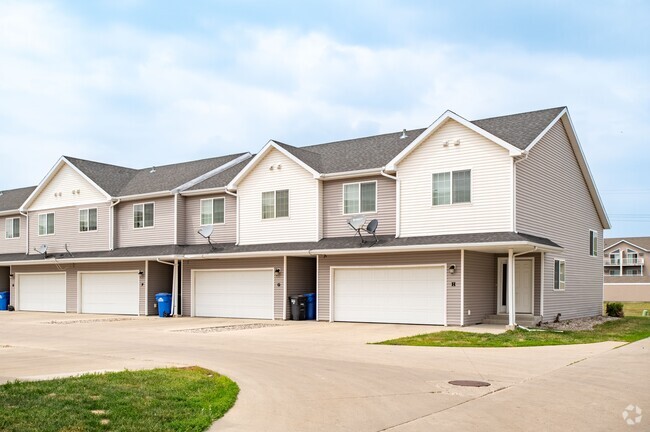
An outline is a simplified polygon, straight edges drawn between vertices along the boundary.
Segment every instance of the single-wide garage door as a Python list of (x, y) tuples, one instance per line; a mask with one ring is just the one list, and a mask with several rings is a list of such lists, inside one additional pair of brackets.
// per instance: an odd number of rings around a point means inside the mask
[(139, 275), (137, 271), (131, 272), (87, 272), (79, 273), (81, 292), (81, 313), (137, 315), (139, 312)]
[(338, 268), (334, 270), (334, 294), (333, 320), (339, 321), (422, 324), (444, 324), (444, 314), (445, 268), (441, 266), (423, 267)]
[(225, 270), (195, 271), (194, 276), (194, 315), (202, 317), (219, 317), (273, 319), (273, 293), (274, 289), (273, 270), (269, 269), (262, 270)]
[(37, 274), (21, 274), (17, 275), (18, 281), (17, 309), (25, 311), (66, 312), (66, 277), (65, 273), (41, 273)]

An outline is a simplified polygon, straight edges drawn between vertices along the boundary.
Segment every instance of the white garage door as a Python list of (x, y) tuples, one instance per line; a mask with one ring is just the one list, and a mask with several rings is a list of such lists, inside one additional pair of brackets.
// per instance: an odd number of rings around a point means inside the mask
[(433, 267), (367, 268), (334, 269), (334, 295), (333, 320), (338, 321), (425, 324), (444, 324), (444, 300), (445, 270), (443, 266)]
[(66, 277), (65, 273), (48, 273), (46, 274), (22, 274), (18, 275), (18, 287), (17, 310), (28, 311), (66, 312)]
[(81, 299), (81, 313), (138, 315), (139, 311), (139, 275), (137, 271), (132, 272), (102, 272), (80, 273)]
[(273, 270), (265, 269), (263, 270), (236, 270), (214, 271), (195, 271), (194, 276), (194, 315), (204, 317), (256, 318), (261, 319), (273, 319)]

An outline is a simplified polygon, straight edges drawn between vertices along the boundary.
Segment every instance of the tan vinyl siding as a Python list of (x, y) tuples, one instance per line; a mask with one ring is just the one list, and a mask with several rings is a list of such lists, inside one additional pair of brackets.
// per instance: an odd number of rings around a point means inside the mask
[[(399, 237), (405, 237), (445, 234), (512, 231), (512, 160), (507, 150), (454, 121), (450, 120), (428, 138), (399, 164), (397, 168), (400, 181), (400, 199), (401, 203)], [(471, 203), (440, 205), (432, 206), (432, 174), (437, 173), (471, 169)], [(444, 148), (443, 142), (460, 140), (460, 145), (456, 146), (452, 143)]]
[[(144, 262), (123, 262), (89, 263), (68, 263), (58, 266), (49, 264), (16, 266), (12, 266), (12, 273), (55, 273), (66, 272), (66, 311), (69, 313), (78, 313), (78, 272), (109, 271), (123, 271), (130, 270), (145, 271), (145, 263)], [(145, 295), (145, 289), (144, 278), (140, 277), (140, 313), (144, 315)], [(15, 297), (15, 288), (12, 283), (11, 298), (12, 304)]]
[(183, 262), (182, 271), (182, 298), (181, 303), (183, 316), (191, 316), (192, 310), (192, 295), (191, 276), (192, 270), (221, 269), (231, 269), (280, 268), (282, 273), (278, 276), (274, 276), (274, 319), (283, 319), (284, 279), (284, 261), (283, 257), (266, 257), (268, 258), (226, 259), (200, 260), (188, 260)]
[(290, 319), (290, 306), (288, 298), (290, 296), (316, 292), (316, 258), (296, 257), (287, 257), (286, 279), (287, 283), (287, 300), (286, 319)]
[(187, 244), (186, 239), (187, 238), (186, 233), (187, 216), (186, 215), (186, 201), (187, 203), (186, 197), (179, 195), (177, 197), (177, 222), (176, 226), (177, 234), (177, 240), (176, 244), (183, 245)]
[[(564, 248), (562, 252), (546, 253), (544, 267), (545, 282), (544, 293), (544, 316), (550, 318), (561, 312), (563, 319), (599, 315), (602, 311), (603, 265), (602, 241), (602, 227), (593, 202), (562, 123), (558, 122), (531, 150), (527, 159), (518, 163), (516, 170), (516, 229), (521, 232), (548, 238)], [(566, 260), (566, 291), (553, 291), (554, 258)], [(589, 255), (589, 229), (598, 231), (598, 257)]]
[(164, 264), (154, 261), (148, 261), (147, 284), (147, 292), (146, 300), (148, 304), (148, 315), (158, 315), (157, 303), (154, 296), (159, 293), (172, 293), (173, 270), (173, 266)]
[[(487, 315), (495, 314), (497, 305), (497, 261), (496, 256), (492, 254), (469, 251), (465, 251), (464, 264), (465, 268), (464, 279), (464, 325), (480, 324)], [(471, 315), (468, 315), (468, 311), (471, 311)]]
[[(40, 192), (29, 206), (28, 211), (39, 211), (46, 209), (87, 205), (98, 202), (108, 201), (108, 198), (97, 189), (72, 168), (65, 163), (58, 170), (48, 183)], [(71, 193), (74, 189), (75, 193)]]
[(377, 231), (377, 235), (395, 235), (396, 211), (396, 181), (382, 176), (372, 176), (359, 178), (340, 180), (334, 180), (323, 182), (323, 234), (324, 238), (350, 236), (354, 233), (346, 222), (352, 215), (343, 213), (343, 184), (373, 181), (377, 181), (377, 200), (375, 213), (366, 213), (368, 223), (371, 219), (378, 219), (379, 223)]
[[(621, 258), (626, 258), (628, 249), (635, 251), (638, 255), (638, 257), (644, 260), (643, 266), (623, 266), (620, 276), (611, 276), (604, 272), (604, 283), (610, 283), (614, 284), (625, 283), (643, 283), (650, 284), (650, 263), (647, 261), (650, 260), (650, 254), (647, 254), (635, 246), (631, 245), (626, 242), (622, 242), (614, 247), (610, 247), (603, 255), (603, 259), (609, 258), (610, 253), (618, 249), (621, 253)], [(638, 269), (642, 272), (642, 276), (627, 276), (623, 275), (626, 268), (633, 268)], [(604, 271), (609, 269), (616, 268), (620, 270), (621, 266), (611, 267), (613, 266), (604, 266)]]
[[(33, 250), (43, 244), (47, 244), (48, 248), (47, 252), (56, 254), (65, 253), (65, 244), (67, 243), (69, 251), (74, 255), (75, 252), (104, 251), (109, 249), (109, 203), (98, 203), (89, 205), (51, 209), (29, 213), (30, 250), (29, 254), (39, 254)], [(97, 231), (79, 232), (79, 210), (97, 208)], [(38, 226), (39, 222), (39, 214), (54, 213), (54, 234), (39, 236)]]
[(200, 201), (203, 199), (216, 198), (225, 198), (225, 207), (224, 224), (214, 224), (214, 231), (211, 239), (213, 243), (236, 243), (236, 198), (230, 195), (224, 194), (209, 194), (211, 195), (185, 197), (185, 207), (184, 230), (185, 244), (191, 245), (202, 244), (207, 244), (207, 240), (197, 233), (201, 227), (200, 212)]
[(460, 296), (461, 262), (460, 251), (444, 251), (438, 252), (388, 253), (379, 253), (348, 255), (337, 255), (319, 256), (318, 265), (317, 320), (330, 321), (330, 273), (331, 267), (360, 266), (390, 266), (426, 264), (446, 264), (447, 269), (452, 263), (457, 267), (454, 274), (446, 273), (447, 283), (447, 324), (452, 325), (460, 325)]
[[(26, 238), (27, 226), (25, 217), (17, 213), (17, 214), (0, 218), (0, 229), (2, 230), (0, 234), (0, 254), (21, 253), (26, 253)], [(18, 238), (14, 238), (6, 239), (6, 219), (20, 218), (20, 234)]]
[[(174, 240), (174, 198), (171, 196), (161, 198), (137, 200), (138, 201), (124, 201), (117, 205), (115, 213), (116, 217), (116, 248), (153, 245), (166, 245), (173, 244)], [(154, 202), (154, 226), (150, 228), (143, 228), (135, 229), (133, 218), (133, 206), (137, 204), (150, 203)]]
[[(251, 244), (280, 243), (318, 240), (318, 193), (319, 183), (310, 173), (277, 150), (271, 150), (241, 182), (237, 190), (240, 209), (239, 241), (241, 245)], [(262, 192), (289, 190), (289, 217), (262, 219)], [(271, 166), (276, 167), (281, 164), (281, 169), (270, 170)]]
[(624, 284), (620, 285), (614, 284), (604, 284), (604, 301), (615, 302), (650, 302), (650, 283), (641, 283), (637, 284)]

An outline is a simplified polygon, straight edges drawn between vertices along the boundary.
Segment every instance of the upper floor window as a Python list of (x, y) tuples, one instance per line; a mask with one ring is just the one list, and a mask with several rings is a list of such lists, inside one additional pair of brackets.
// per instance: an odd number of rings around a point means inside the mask
[(432, 174), (432, 205), (442, 205), (463, 203), (467, 203), (471, 202), (471, 170), (461, 170), (459, 171), (436, 173)]
[(79, 213), (79, 232), (97, 231), (97, 208), (91, 209), (81, 209)]
[(590, 250), (590, 256), (594, 256), (595, 257), (599, 255), (597, 253), (598, 249), (598, 235), (597, 231), (591, 230), (590, 231), (590, 247), (589, 252)]
[(609, 254), (609, 256), (611, 264), (620, 264), (621, 253), (619, 249), (617, 249)]
[(627, 249), (626, 253), (627, 263), (630, 264), (637, 264), (638, 262), (638, 254), (636, 251), (629, 249)]
[(377, 181), (369, 181), (371, 182), (352, 183), (343, 185), (343, 214), (366, 213), (376, 212), (377, 190)]
[(38, 236), (49, 235), (53, 235), (55, 231), (55, 222), (54, 213), (48, 213), (44, 214), (40, 214), (38, 217)]
[(565, 290), (565, 281), (566, 277), (565, 270), (565, 261), (563, 260), (555, 259), (554, 264), (554, 290)]
[(287, 217), (289, 216), (289, 190), (278, 190), (276, 191), (262, 192), (262, 219), (267, 219)]
[(133, 207), (133, 218), (134, 228), (136, 229), (154, 227), (154, 203), (145, 203), (143, 204), (135, 204)]
[(201, 225), (206, 225), (219, 224), (224, 223), (225, 217), (225, 198), (214, 198), (212, 199), (204, 199), (200, 201), (201, 215)]
[(20, 238), (20, 218), (7, 218), (5, 224), (6, 222), (5, 238), (7, 239)]

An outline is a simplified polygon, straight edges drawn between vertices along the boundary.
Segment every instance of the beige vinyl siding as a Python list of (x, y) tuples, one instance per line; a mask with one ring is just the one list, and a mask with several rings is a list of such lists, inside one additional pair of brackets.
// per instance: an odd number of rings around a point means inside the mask
[[(97, 202), (108, 201), (108, 198), (72, 168), (65, 163), (58, 170), (47, 184), (29, 206), (28, 211), (39, 211), (45, 209), (76, 206), (92, 204)], [(75, 194), (71, 193), (74, 189)], [(79, 190), (78, 194), (75, 192)]]
[[(239, 240), (240, 244), (254, 244), (277, 243), (318, 240), (318, 193), (319, 183), (310, 173), (274, 148), (266, 156), (262, 158), (256, 166), (240, 183), (237, 190), (240, 211)], [(289, 217), (273, 219), (262, 219), (262, 192), (289, 189)], [(271, 165), (276, 167), (280, 163), (281, 169), (270, 170)]]
[[(174, 240), (174, 200), (173, 196), (160, 198), (139, 200), (131, 201), (123, 201), (116, 206), (116, 248), (155, 245), (166, 245), (173, 244)], [(135, 229), (133, 218), (133, 205), (138, 204), (150, 203), (154, 202), (154, 226), (152, 227)]]
[[(68, 263), (58, 266), (49, 264), (35, 265), (12, 266), (12, 273), (40, 273), (47, 272), (49, 273), (66, 272), (66, 311), (69, 313), (77, 313), (79, 309), (78, 306), (78, 272), (109, 271), (123, 271), (130, 270), (145, 271), (145, 261), (140, 262), (81, 263)], [(140, 278), (140, 314), (144, 314), (145, 300), (145, 291), (144, 276)], [(12, 305), (15, 298), (15, 288), (12, 282), (11, 293), (11, 297)]]
[(298, 257), (287, 257), (286, 279), (287, 283), (287, 296), (286, 300), (287, 304), (286, 315), (286, 319), (290, 319), (290, 304), (288, 298), (290, 296), (316, 292), (316, 258)]
[[(452, 120), (448, 120), (399, 164), (397, 168), (400, 181), (400, 198), (401, 204), (399, 237), (461, 233), (512, 231), (512, 160), (507, 150)], [(432, 206), (432, 174), (471, 169), (471, 203)], [(461, 140), (457, 147), (452, 142), (445, 148), (442, 143), (449, 141)]]
[[(1, 231), (0, 236), (0, 254), (21, 253), (26, 253), (26, 238), (27, 226), (25, 217), (17, 213), (17, 214), (0, 218), (0, 227)], [(20, 218), (20, 234), (18, 238), (6, 239), (6, 219)]]
[(187, 244), (186, 241), (186, 226), (187, 222), (186, 215), (186, 197), (179, 195), (177, 197), (177, 221), (176, 225), (177, 235), (177, 240), (176, 244), (183, 245)]
[[(497, 261), (496, 256), (492, 254), (469, 251), (465, 251), (464, 262), (465, 269), (464, 278), (464, 325), (471, 325), (481, 323), (484, 318), (488, 315), (495, 314), (497, 310)], [(471, 315), (468, 315), (468, 311), (471, 311)]]
[(317, 319), (323, 321), (330, 321), (330, 273), (331, 267), (360, 266), (372, 266), (376, 267), (387, 266), (441, 264), (445, 264), (448, 269), (453, 263), (457, 268), (453, 275), (446, 271), (447, 285), (447, 324), (452, 325), (460, 325), (460, 296), (461, 262), (460, 251), (442, 251), (437, 252), (389, 253), (381, 253), (346, 255), (331, 255), (318, 257)]
[(373, 181), (377, 181), (377, 200), (375, 213), (366, 213), (368, 223), (371, 219), (378, 219), (379, 223), (377, 231), (377, 235), (395, 235), (396, 211), (396, 181), (382, 176), (372, 176), (359, 178), (340, 180), (334, 180), (323, 182), (323, 234), (324, 238), (352, 236), (355, 232), (347, 225), (347, 221), (352, 215), (343, 215), (343, 184)]
[(604, 301), (615, 302), (650, 302), (650, 283), (637, 283), (633, 284), (623, 284), (619, 285), (615, 284), (604, 284)]
[(211, 239), (213, 243), (236, 243), (236, 198), (230, 195), (224, 194), (209, 194), (211, 195), (191, 196), (185, 198), (185, 209), (184, 228), (185, 244), (191, 245), (202, 244), (207, 244), (207, 240), (197, 233), (201, 227), (200, 212), (200, 201), (203, 199), (218, 198), (225, 198), (225, 212), (223, 224), (215, 224), (213, 233)]
[(154, 261), (148, 261), (147, 284), (147, 292), (146, 301), (148, 304), (148, 315), (158, 315), (157, 303), (154, 296), (159, 293), (172, 293), (173, 271), (173, 266), (164, 264)]
[[(518, 163), (516, 170), (516, 229), (521, 232), (548, 238), (564, 248), (563, 252), (545, 253), (544, 276), (545, 281), (543, 315), (550, 319), (558, 313), (562, 313), (562, 319), (598, 315), (602, 313), (603, 264), (602, 246), (603, 242), (602, 227), (593, 202), (562, 123), (558, 122), (531, 150), (527, 159)], [(554, 262), (556, 258), (566, 260), (566, 291), (553, 291)], [(598, 257), (592, 257), (589, 253), (590, 229), (598, 231)]]
[[(69, 251), (74, 255), (75, 252), (104, 251), (109, 249), (109, 204), (105, 202), (79, 206), (51, 209), (29, 213), (29, 233), (30, 254), (39, 254), (33, 249), (47, 243), (48, 248), (47, 252), (54, 254), (66, 253), (65, 244), (67, 243)], [(79, 232), (79, 210), (88, 208), (97, 208), (97, 231)], [(54, 213), (54, 234), (39, 236), (38, 226), (39, 222), (39, 214)]]
[[(633, 250), (638, 253), (638, 257), (644, 260), (643, 266), (623, 266), (623, 271), (621, 272), (621, 276), (611, 276), (604, 273), (604, 283), (611, 283), (615, 284), (622, 283), (643, 283), (650, 284), (650, 265), (648, 261), (650, 258), (650, 254), (647, 254), (635, 246), (633, 246), (626, 242), (622, 242), (614, 247), (608, 248), (603, 254), (603, 259), (608, 258), (610, 253), (617, 249), (621, 251), (621, 258), (625, 258), (627, 249)], [(642, 272), (642, 276), (628, 276), (622, 275), (626, 268), (631, 268), (640, 269)], [(614, 267), (610, 266), (606, 266), (603, 271), (613, 268), (621, 268), (620, 266)]]
[(280, 268), (282, 273), (278, 276), (274, 276), (274, 319), (283, 319), (284, 283), (284, 257), (268, 257), (266, 258), (235, 259), (189, 260), (183, 262), (182, 270), (181, 293), (182, 297), (181, 302), (183, 316), (191, 316), (192, 310), (192, 293), (191, 276), (192, 270), (227, 269), (237, 270), (244, 269)]

